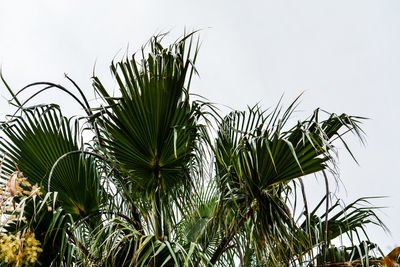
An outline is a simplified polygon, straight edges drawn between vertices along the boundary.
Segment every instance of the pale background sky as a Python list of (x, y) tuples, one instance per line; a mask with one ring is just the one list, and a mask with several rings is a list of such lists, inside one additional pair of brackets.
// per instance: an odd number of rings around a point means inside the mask
[[(184, 29), (204, 29), (200, 32), (202, 44), (197, 65), (201, 76), (195, 80), (191, 91), (201, 94), (214, 102), (241, 109), (259, 102), (265, 108), (273, 106), (284, 92), (284, 103), (288, 103), (305, 90), (300, 109), (299, 119), (306, 118), (314, 108), (319, 107), (332, 112), (363, 116), (371, 118), (363, 124), (367, 135), (367, 146), (363, 147), (354, 137), (350, 143), (359, 162), (359, 167), (342, 151), (340, 158), (340, 172), (346, 191), (342, 189), (339, 193), (347, 203), (361, 196), (389, 196), (382, 200), (376, 200), (374, 204), (387, 207), (380, 215), (392, 232), (392, 237), (373, 227), (370, 232), (372, 241), (379, 243), (386, 252), (400, 244), (400, 218), (399, 173), (394, 169), (400, 165), (399, 125), (400, 73), (400, 1), (368, 1), (364, 0), (354, 1), (236, 1), (232, 0), (214, 1), (154, 1), (56, 0), (10, 1), (0, 0), (0, 63), (3, 73), (11, 87), (16, 90), (31, 82), (38, 81), (48, 81), (69, 85), (62, 76), (67, 72), (88, 94), (92, 93), (90, 77), (96, 62), (96, 74), (114, 88), (108, 69), (109, 64), (115, 56), (120, 59), (129, 47), (129, 52), (134, 52), (154, 34), (171, 30), (171, 37), (182, 36)], [(80, 107), (62, 93), (54, 91), (39, 99), (61, 103), (69, 115), (75, 114)], [(9, 96), (4, 86), (0, 84), (0, 119), (13, 110), (7, 103)], [(308, 190), (308, 198), (319, 198), (324, 191), (321, 180), (320, 187), (310, 186)]]

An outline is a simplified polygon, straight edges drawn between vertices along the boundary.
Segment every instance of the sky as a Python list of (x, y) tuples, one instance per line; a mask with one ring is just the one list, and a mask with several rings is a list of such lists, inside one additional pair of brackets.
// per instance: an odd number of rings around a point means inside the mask
[[(243, 109), (258, 103), (265, 109), (274, 106), (283, 94), (283, 104), (288, 104), (304, 91), (298, 113), (298, 119), (305, 119), (317, 106), (330, 112), (369, 117), (362, 126), (367, 135), (365, 147), (352, 135), (347, 139), (358, 161), (358, 166), (343, 149), (339, 149), (340, 180), (345, 187), (337, 193), (348, 203), (362, 196), (387, 196), (386, 198), (373, 200), (373, 205), (385, 207), (378, 213), (392, 232), (390, 236), (377, 228), (370, 227), (371, 241), (378, 242), (386, 252), (400, 245), (400, 214), (399, 175), (393, 167), (400, 166), (399, 124), (400, 74), (400, 2), (387, 0), (285, 1), (188, 0), (152, 1), (59, 0), (11, 1), (0, 0), (0, 63), (3, 74), (11, 87), (16, 91), (29, 83), (39, 81), (50, 81), (70, 87), (64, 76), (65, 72), (79, 84), (95, 103), (90, 77), (94, 71), (112, 90), (116, 88), (109, 71), (109, 65), (112, 60), (137, 51), (152, 35), (169, 31), (170, 41), (180, 36), (186, 31), (200, 30), (201, 48), (196, 66), (201, 76), (195, 78), (191, 90), (202, 95), (213, 102), (237, 109)], [(59, 102), (67, 115), (79, 113), (79, 106), (61, 92), (53, 91), (42, 95), (32, 103), (49, 102)], [(323, 183), (308, 176), (307, 196), (311, 199), (318, 199), (324, 190)], [(0, 120), (15, 110), (6, 102), (10, 97), (5, 87), (0, 84)]]

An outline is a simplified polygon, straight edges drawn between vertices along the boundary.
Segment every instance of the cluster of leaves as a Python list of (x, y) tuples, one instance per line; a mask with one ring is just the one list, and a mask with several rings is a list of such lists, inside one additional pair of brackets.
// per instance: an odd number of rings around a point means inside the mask
[[(331, 203), (327, 173), (334, 169), (335, 143), (339, 141), (350, 151), (343, 138), (344, 133), (351, 132), (361, 139), (360, 117), (328, 113), (318, 109), (308, 118), (289, 127), (289, 122), (297, 105), (297, 100), (284, 111), (279, 104), (269, 113), (256, 106), (244, 111), (234, 111), (223, 118), (211, 103), (193, 97), (188, 91), (195, 68), (198, 46), (190, 33), (166, 48), (161, 45), (162, 36), (153, 37), (147, 46), (142, 49), (141, 60), (136, 60), (137, 55), (112, 65), (111, 70), (119, 89), (116, 95), (111, 95), (97, 76), (93, 78), (93, 85), (101, 100), (100, 106), (91, 107), (84, 94), (77, 84), (68, 77), (78, 95), (60, 85), (47, 82), (33, 83), (14, 93), (3, 80), (13, 97), (11, 102), (17, 106), (16, 113), (0, 126), (4, 136), (0, 139), (0, 149), (6, 156), (3, 162), (5, 173), (13, 173), (15, 166), (22, 170), (29, 184), (39, 184), (42, 197), (31, 197), (19, 213), (26, 219), (13, 224), (2, 224), (2, 232), (15, 233), (28, 229), (37, 237), (43, 251), (36, 262), (45, 266), (195, 266), (269, 266), (291, 265), (312, 266), (339, 266), (351, 264), (380, 264), (397, 261), (398, 253), (382, 260), (375, 255), (376, 246), (368, 241), (368, 236), (362, 234), (369, 223), (385, 227), (365, 197), (345, 206), (338, 202)], [(65, 91), (80, 104), (87, 115), (78, 119), (66, 118), (56, 104), (25, 107), (30, 98), (49, 89)], [(302, 179), (311, 173), (323, 178), (326, 183), (326, 194), (317, 206), (311, 210), (308, 206)], [(346, 235), (352, 245), (336, 247), (333, 240)], [(34, 88), (38, 90), (24, 102), (19, 101), (20, 93)], [(82, 136), (82, 129), (92, 132), (93, 139), (87, 143)], [(294, 215), (302, 202), (300, 215)]]

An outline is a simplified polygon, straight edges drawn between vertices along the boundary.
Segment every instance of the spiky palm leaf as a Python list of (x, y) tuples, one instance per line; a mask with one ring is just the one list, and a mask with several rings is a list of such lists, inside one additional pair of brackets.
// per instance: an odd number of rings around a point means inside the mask
[[(217, 177), (222, 193), (221, 204), (225, 210), (229, 207), (240, 215), (230, 219), (237, 222), (236, 228), (241, 228), (248, 220), (254, 224), (255, 233), (258, 250), (260, 257), (267, 247), (267, 256), (276, 261), (289, 260), (297, 251), (301, 251), (306, 244), (306, 235), (293, 235), (298, 229), (285, 200), (287, 183), (292, 180), (328, 168), (327, 163), (331, 158), (330, 150), (334, 148), (331, 142), (333, 136), (340, 136), (342, 128), (350, 129), (358, 133), (359, 129), (357, 117), (350, 117), (344, 114), (340, 116), (332, 114), (325, 120), (319, 122), (319, 111), (317, 110), (310, 119), (298, 123), (292, 128), (284, 127), (293, 112), (295, 101), (284, 113), (281, 118), (279, 107), (272, 113), (267, 115), (257, 107), (249, 109), (248, 113), (242, 112), (232, 112), (221, 124), (216, 145), (216, 157)], [(211, 261), (215, 262), (234, 235), (224, 236)]]

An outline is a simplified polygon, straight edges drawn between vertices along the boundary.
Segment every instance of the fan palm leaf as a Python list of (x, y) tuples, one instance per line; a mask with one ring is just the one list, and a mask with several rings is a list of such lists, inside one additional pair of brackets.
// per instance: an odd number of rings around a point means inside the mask
[(187, 189), (190, 183), (188, 167), (194, 156), (194, 152), (198, 139), (198, 132), (197, 119), (199, 108), (198, 104), (190, 102), (188, 88), (190, 81), (191, 73), (195, 70), (192, 66), (193, 62), (190, 58), (191, 46), (185, 48), (186, 37), (168, 48), (163, 48), (156, 37), (150, 41), (150, 52), (147, 57), (142, 53), (143, 58), (140, 64), (136, 61), (135, 57), (111, 66), (112, 72), (117, 81), (119, 87), (120, 97), (111, 97), (98, 78), (94, 77), (94, 86), (107, 104), (98, 120), (104, 135), (104, 147), (106, 151), (117, 162), (120, 169), (128, 178), (127, 182), (132, 184), (135, 189), (128, 194), (140, 195), (141, 200), (149, 199), (155, 222), (154, 228), (159, 238), (168, 234), (167, 225), (162, 223), (162, 218), (168, 220), (173, 213), (168, 203), (179, 195), (177, 191), (182, 192), (182, 186)]
[(100, 208), (100, 176), (96, 169), (96, 163), (94, 158), (83, 154), (76, 154), (66, 157), (58, 163), (54, 170), (50, 185), (48, 185), (49, 174), (56, 161), (65, 154), (72, 151), (81, 150), (78, 121), (73, 122), (63, 117), (57, 106), (40, 106), (32, 109), (24, 109), (22, 115), (2, 124), (2, 130), (6, 137), (0, 140), (1, 151), (11, 156), (5, 158), (4, 170), (10, 172), (15, 168), (14, 163), (21, 169), (31, 184), (38, 184), (43, 192), (47, 192), (47, 188), (58, 193), (59, 200), (63, 203), (63, 208), (69, 213), (82, 218)]
[(167, 190), (182, 183), (184, 171), (182, 170), (188, 162), (195, 146), (196, 134), (196, 105), (190, 105), (188, 91), (185, 87), (187, 77), (192, 62), (185, 56), (185, 49), (182, 42), (177, 43), (173, 48), (163, 49), (156, 38), (152, 43), (151, 52), (147, 58), (142, 60), (142, 66), (138, 65), (134, 56), (130, 59), (112, 66), (111, 69), (118, 83), (121, 95), (120, 99), (111, 97), (98, 79), (94, 77), (94, 86), (107, 103), (108, 107), (104, 109), (106, 115), (102, 125), (106, 135), (106, 147), (124, 169), (130, 172), (133, 181), (142, 190), (153, 190), (155, 186), (162, 184)]

